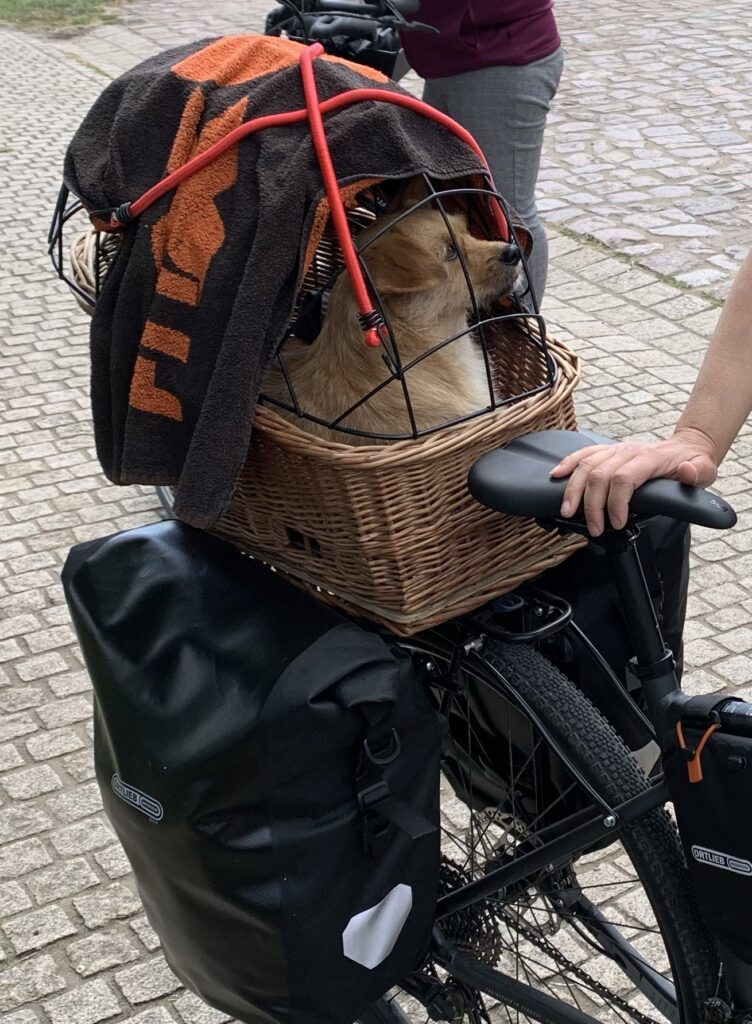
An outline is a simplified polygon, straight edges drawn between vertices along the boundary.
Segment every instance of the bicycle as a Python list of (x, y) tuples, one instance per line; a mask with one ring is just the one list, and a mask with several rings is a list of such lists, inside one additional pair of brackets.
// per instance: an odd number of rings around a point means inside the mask
[[(443, 892), (438, 905), (433, 963), (389, 998), (397, 1001), (374, 1009), (367, 1022), (403, 1020), (408, 995), (422, 1003), (433, 1019), (459, 1019), (452, 1006), (475, 1021), (490, 1019), (480, 994), (498, 998), (509, 1018), (577, 1022), (612, 1019), (702, 1021), (720, 992), (718, 957), (695, 904), (678, 835), (664, 808), (668, 793), (660, 776), (647, 779), (610, 723), (539, 650), (546, 638), (573, 628), (570, 609), (559, 600), (531, 588), (512, 600), (404, 644), (420, 660), (451, 727), (442, 768), (461, 804), (462, 822), (457, 822), (458, 803), (444, 802)], [(676, 687), (672, 661), (664, 646), (635, 546), (640, 527), (653, 515), (668, 514), (684, 521), (725, 529), (736, 519), (730, 508), (709, 493), (685, 494), (680, 486), (661, 480), (639, 490), (628, 526), (596, 540), (608, 551), (636, 650), (635, 670), (641, 675), (647, 708), (644, 714), (609, 673), (603, 675), (619, 719), (640, 719), (653, 736), (664, 726), (666, 699), (692, 704)], [(559, 519), (561, 488), (551, 484), (547, 474), (565, 453), (593, 441), (581, 434), (553, 431), (530, 436), (481, 458), (470, 474), (470, 490), (482, 503), (502, 513), (531, 515), (560, 531), (585, 533), (584, 523)], [(730, 982), (727, 963), (725, 978), (746, 999), (746, 970)], [(603, 857), (618, 844), (617, 870), (608, 874)], [(744, 716), (749, 710), (740, 704), (723, 714)]]
[[(665, 808), (669, 796), (661, 774), (646, 775), (622, 738), (641, 734), (655, 744), (676, 706), (691, 714), (693, 701), (677, 688), (671, 655), (665, 648), (636, 547), (640, 530), (653, 515), (670, 515), (682, 521), (719, 528), (733, 526), (734, 512), (710, 492), (694, 492), (668, 481), (654, 481), (636, 492), (628, 525), (593, 541), (608, 552), (636, 653), (631, 669), (641, 680), (641, 690), (631, 695), (607, 667), (603, 669), (604, 704), (614, 707), (610, 722), (544, 654), (546, 644), (559, 635), (583, 641), (567, 603), (530, 585), (468, 617), (398, 643), (412, 654), (450, 728), (443, 755), (441, 888), (432, 953), (424, 965), (360, 1018), (364, 1024), (402, 1024), (423, 1019), (489, 1021), (491, 1010), (505, 1019), (580, 1024), (613, 1019), (686, 1023), (733, 1020), (729, 1006), (752, 1006), (748, 966), (727, 956), (722, 973), (716, 948), (699, 912), (677, 830)], [(553, 530), (586, 534), (585, 522), (558, 517), (562, 486), (550, 483), (548, 472), (568, 452), (594, 441), (585, 434), (551, 431), (525, 437), (481, 458), (470, 473), (470, 492), (497, 512), (533, 516)], [(728, 728), (744, 727), (752, 706), (715, 697)], [(699, 699), (698, 719), (707, 712), (706, 702)], [(644, 694), (644, 709), (633, 698)]]
[[(667, 1020), (686, 1023), (731, 1018), (732, 1010), (752, 1006), (750, 968), (728, 953), (721, 968), (713, 941), (698, 910), (678, 833), (665, 808), (668, 792), (659, 772), (646, 775), (622, 739), (639, 735), (654, 752), (672, 715), (693, 713), (692, 701), (678, 690), (671, 657), (664, 645), (635, 544), (642, 526), (656, 514), (723, 529), (734, 524), (734, 512), (716, 496), (660, 480), (637, 491), (627, 526), (594, 541), (608, 552), (636, 656), (630, 670), (639, 683), (630, 695), (574, 624), (567, 603), (529, 586), (482, 611), (400, 644), (412, 653), (450, 727), (443, 760), (442, 874), (433, 950), (427, 963), (363, 1016), (363, 1024), (402, 1024), (426, 1014), (434, 1020), (491, 1020), (484, 997), (498, 1000), (507, 1017), (582, 1024), (598, 1019)], [(324, 44), (326, 51), (374, 65), (396, 78), (404, 71), (396, 31), (417, 8), (413, 1), (352, 3), (346, 0), (290, 0), (268, 15), (266, 32)], [(587, 534), (583, 521), (563, 521), (558, 515), (561, 487), (550, 484), (548, 472), (565, 453), (593, 441), (585, 435), (551, 431), (523, 439), (481, 458), (468, 478), (472, 495), (497, 512), (530, 516), (562, 533)], [(603, 669), (605, 704), (614, 704), (610, 722), (540, 651), (544, 643), (570, 632)], [(731, 702), (719, 712), (730, 726), (746, 721), (748, 706)], [(608, 872), (609, 851), (617, 866)]]
[[(411, 653), (429, 691), (450, 724), (442, 759), (444, 773), (441, 890), (430, 957), (363, 1015), (363, 1024), (405, 1024), (414, 1019), (489, 1021), (492, 1012), (520, 1019), (577, 1024), (614, 1020), (730, 1023), (752, 1004), (749, 966), (724, 951), (723, 967), (697, 904), (679, 836), (664, 807), (669, 793), (660, 773), (645, 774), (623, 741), (627, 733), (642, 736), (653, 748), (678, 715), (705, 718), (709, 707), (680, 694), (635, 550), (639, 529), (655, 514), (724, 529), (734, 523), (733, 511), (715, 496), (664, 482), (647, 485), (634, 496), (633, 514), (624, 530), (608, 532), (596, 542), (609, 551), (636, 653), (632, 672), (641, 685), (632, 694), (604, 667), (604, 702), (614, 708), (609, 721), (543, 654), (548, 640), (573, 635), (597, 662), (601, 656), (579, 635), (567, 603), (531, 586), (428, 633), (395, 641)], [(547, 472), (568, 451), (593, 441), (581, 433), (549, 432), (520, 440), (482, 457), (471, 472), (470, 487), (475, 498), (498, 512), (533, 517), (551, 529), (585, 534), (584, 523), (558, 518), (561, 485), (551, 484)], [(325, 42), (331, 52), (371, 59), (398, 74), (395, 29), (414, 2), (307, 0), (300, 7), (287, 0), (269, 28)], [(712, 711), (727, 728), (743, 731), (752, 706), (718, 699)], [(160, 497), (169, 511), (171, 493), (162, 487)]]

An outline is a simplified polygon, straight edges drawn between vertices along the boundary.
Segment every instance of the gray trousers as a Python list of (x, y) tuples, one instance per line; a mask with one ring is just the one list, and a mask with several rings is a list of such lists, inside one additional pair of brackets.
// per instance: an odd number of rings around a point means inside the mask
[(535, 203), (535, 190), (539, 169), (545, 124), (550, 104), (557, 90), (563, 67), (563, 51), (559, 48), (547, 57), (524, 66), (498, 66), (426, 81), (423, 96), (426, 102), (452, 117), (472, 134), (485, 154), (497, 189), (517, 212), (530, 230), (533, 238), (533, 248), (528, 267), (536, 297), (540, 304), (545, 287), (548, 261), (548, 243)]

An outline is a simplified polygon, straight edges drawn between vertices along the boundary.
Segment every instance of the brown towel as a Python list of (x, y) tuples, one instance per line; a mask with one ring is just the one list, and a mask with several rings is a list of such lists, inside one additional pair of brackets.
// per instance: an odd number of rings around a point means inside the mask
[[(116, 483), (159, 483), (176, 485), (176, 512), (189, 523), (206, 528), (215, 523), (227, 505), (248, 448), (252, 419), (262, 379), (287, 328), (307, 253), (322, 225), (323, 188), (306, 121), (250, 135), (161, 199), (124, 230), (122, 245), (97, 305), (91, 328), (93, 414), (98, 455), (106, 475)], [(91, 211), (111, 209), (136, 198), (165, 175), (245, 121), (266, 115), (305, 107), (298, 63), (299, 44), (274, 38), (241, 35), (205, 41), (164, 52), (124, 74), (103, 92), (75, 135), (65, 161), (65, 182)], [(408, 177), (423, 172), (443, 180), (478, 174), (483, 168), (471, 150), (431, 119), (393, 104), (365, 101), (325, 116), (325, 127), (339, 182), (352, 195), (354, 183)], [(324, 56), (313, 63), (321, 101), (356, 87), (402, 91), (375, 71)]]

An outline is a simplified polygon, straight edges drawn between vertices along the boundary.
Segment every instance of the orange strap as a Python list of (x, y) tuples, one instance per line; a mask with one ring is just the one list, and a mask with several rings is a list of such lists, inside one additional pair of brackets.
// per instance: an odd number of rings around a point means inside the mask
[[(313, 142), (329, 203), (333, 222), (360, 311), (360, 320), (366, 343), (377, 348), (382, 342), (385, 328), (371, 301), (350, 232), (324, 129), (323, 114), (335, 111), (356, 102), (370, 101), (387, 102), (405, 107), (430, 118), (449, 130), (474, 152), (483, 165), (489, 184), (494, 187), (488, 165), (478, 144), (469, 132), (447, 116), (411, 96), (372, 88), (353, 89), (322, 102), (318, 99), (312, 61), (324, 52), (323, 45), (316, 43), (302, 49), (299, 60), (306, 107), (299, 110), (257, 118), (236, 127), (215, 143), (166, 176), (133, 201), (124, 203), (111, 213), (109, 222), (97, 223), (103, 230), (117, 230), (137, 217), (156, 201), (242, 139), (264, 128), (281, 126), (308, 119)], [(510, 228), (500, 203), (492, 196), (491, 209), (501, 240), (510, 241)]]
[(329, 204), (332, 219), (361, 317), (365, 342), (372, 347), (378, 347), (382, 341), (379, 329), (380, 319), (369, 296), (348, 223), (324, 129), (313, 69), (313, 58), (324, 52), (324, 48), (319, 42), (301, 51), (299, 61), (311, 135)]
[[(690, 783), (700, 783), (703, 779), (703, 775), (701, 761), (701, 754), (703, 749), (713, 732), (720, 728), (719, 723), (713, 723), (707, 729), (701, 738), (688, 763), (688, 775)], [(677, 721), (676, 726), (676, 733), (679, 745), (682, 750), (687, 750), (681, 721)]]
[[(187, 161), (184, 165), (167, 175), (137, 198), (119, 207), (126, 215), (122, 222), (114, 212), (104, 229), (117, 230), (130, 220), (135, 219), (162, 196), (244, 138), (268, 127), (277, 127), (309, 119), (309, 109), (305, 107), (298, 110), (259, 117), (238, 126), (208, 148)], [(374, 88), (362, 88), (346, 91), (319, 103), (320, 115), (331, 113), (357, 102), (370, 101), (385, 102), (411, 109), (441, 124), (472, 150), (482, 163), (493, 191), (493, 179), (482, 151), (471, 134), (448, 116), (410, 95), (390, 92)], [(492, 196), (490, 206), (502, 241), (509, 241), (510, 235), (509, 225), (499, 202)], [(311, 57), (318, 55), (317, 44), (312, 44)]]

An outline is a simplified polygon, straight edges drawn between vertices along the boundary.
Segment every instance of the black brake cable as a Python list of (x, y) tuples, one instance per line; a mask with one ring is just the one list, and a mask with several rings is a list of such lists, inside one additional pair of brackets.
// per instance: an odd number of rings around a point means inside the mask
[[(306, 44), (310, 44), (307, 24), (304, 17), (304, 11), (291, 0), (278, 0), (281, 6), (292, 12), (293, 16), (299, 23), (302, 29), (302, 33)], [(276, 25), (274, 29), (287, 30), (282, 26)]]

